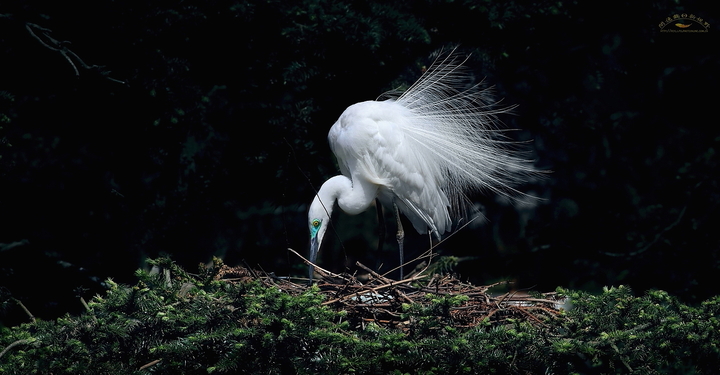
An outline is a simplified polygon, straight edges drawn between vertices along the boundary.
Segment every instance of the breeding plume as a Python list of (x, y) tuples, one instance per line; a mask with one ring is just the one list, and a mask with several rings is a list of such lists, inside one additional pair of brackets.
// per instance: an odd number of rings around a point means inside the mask
[[(420, 234), (431, 233), (437, 240), (467, 213), (467, 192), (482, 190), (513, 197), (523, 195), (513, 187), (535, 171), (530, 163), (522, 158), (516, 149), (517, 144), (506, 138), (498, 127), (497, 115), (509, 111), (512, 107), (501, 107), (480, 84), (472, 84), (472, 77), (461, 64), (465, 62), (453, 53), (438, 58), (419, 80), (401, 94), (385, 94), (376, 101), (366, 101), (349, 106), (330, 129), (328, 139), (342, 174), (330, 178), (322, 185), (309, 208), (308, 220), (311, 240), (310, 261), (314, 263), (329, 225), (332, 212), (336, 203), (344, 213), (353, 215), (365, 211), (377, 197), (382, 204), (395, 210), (398, 223), (398, 238), (401, 266), (403, 262), (402, 244), (404, 235), (398, 213), (404, 214)], [(310, 265), (310, 280), (315, 269)]]

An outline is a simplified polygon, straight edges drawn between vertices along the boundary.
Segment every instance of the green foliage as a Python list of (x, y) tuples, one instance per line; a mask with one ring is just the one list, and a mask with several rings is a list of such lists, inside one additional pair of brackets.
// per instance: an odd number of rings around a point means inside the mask
[(698, 306), (686, 306), (662, 291), (653, 291), (637, 298), (625, 287), (606, 289), (600, 296), (559, 289), (572, 303), (573, 307), (554, 321), (538, 322), (516, 320), (494, 326), (482, 325), (472, 328), (454, 328), (450, 311), (468, 297), (426, 295), (432, 302), (429, 308), (407, 305), (403, 318), (409, 320), (410, 332), (386, 329), (371, 323), (358, 330), (349, 327), (342, 313), (321, 305), (323, 299), (316, 286), (293, 295), (274, 285), (264, 285), (258, 281), (232, 282), (216, 279), (217, 268), (201, 267), (199, 275), (190, 275), (165, 258), (152, 261), (153, 271), (137, 271), (138, 283), (130, 288), (107, 280), (108, 291), (88, 302), (88, 311), (80, 316), (67, 315), (54, 321), (40, 321), (3, 329), (0, 344), (0, 374), (36, 374), (59, 373), (86, 374), (243, 374), (266, 373), (301, 374), (406, 374), (546, 373), (643, 374), (711, 373), (720, 366), (720, 320), (720, 298), (711, 299)]
[(561, 327), (567, 337), (561, 341), (555, 342), (559, 363), (573, 364), (571, 368), (577, 368), (583, 363), (607, 372), (650, 373), (715, 373), (720, 366), (720, 322), (718, 318), (720, 311), (720, 297), (715, 297), (696, 307), (685, 305), (663, 291), (650, 291), (641, 298), (634, 297), (628, 287), (606, 288), (601, 296), (592, 296), (585, 293), (564, 291), (573, 302), (573, 309), (569, 311), (567, 320)]
[(165, 259), (153, 263), (166, 267), (162, 273), (138, 271), (139, 283), (133, 287), (121, 286), (108, 279), (109, 291), (103, 296), (97, 296), (88, 304), (91, 311), (79, 317), (66, 316), (55, 321), (42, 321), (4, 330), (3, 347), (19, 340), (29, 340), (3, 358), (1, 373), (24, 374), (50, 372), (84, 374), (119, 373), (141, 373), (140, 367), (157, 359), (163, 359), (153, 367), (153, 372), (193, 374), (207, 373), (211, 368), (214, 373), (254, 373), (274, 369), (277, 374), (306, 362), (305, 354), (317, 351), (320, 344), (337, 340), (336, 330), (344, 325), (333, 323), (340, 316), (319, 305), (321, 298), (313, 288), (298, 296), (291, 296), (275, 288), (264, 287), (257, 283), (231, 283), (213, 280), (210, 272), (203, 278), (193, 278)]
[(449, 334), (453, 334), (455, 330), (452, 326), (452, 319), (450, 313), (450, 309), (459, 305), (468, 300), (468, 297), (463, 295), (445, 295), (437, 296), (428, 294), (424, 297), (432, 303), (427, 307), (416, 304), (403, 304), (404, 311), (403, 319), (409, 319), (412, 334), (420, 337), (431, 336), (440, 336)]

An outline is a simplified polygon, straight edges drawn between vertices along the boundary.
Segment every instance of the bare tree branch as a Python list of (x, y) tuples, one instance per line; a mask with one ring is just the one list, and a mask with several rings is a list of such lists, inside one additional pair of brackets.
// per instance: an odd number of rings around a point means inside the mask
[(105, 70), (103, 66), (93, 65), (88, 65), (75, 53), (66, 46), (71, 43), (68, 41), (60, 41), (50, 36), (51, 30), (33, 23), (27, 22), (25, 26), (30, 35), (45, 47), (60, 54), (66, 59), (73, 69), (75, 73), (75, 75), (79, 77), (80, 73), (78, 66), (86, 70), (95, 70), (107, 79), (111, 81), (125, 85), (127, 85), (127, 82), (109, 77), (109, 71)]

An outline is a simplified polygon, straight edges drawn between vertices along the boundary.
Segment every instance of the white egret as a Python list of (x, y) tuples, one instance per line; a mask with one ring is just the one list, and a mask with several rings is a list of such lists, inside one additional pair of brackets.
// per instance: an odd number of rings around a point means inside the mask
[[(462, 65), (466, 61), (451, 53), (438, 58), (417, 82), (400, 95), (385, 94), (382, 101), (366, 101), (349, 106), (330, 129), (328, 139), (342, 174), (328, 179), (320, 188), (310, 206), (308, 215), (311, 243), (309, 260), (314, 264), (329, 224), (335, 202), (346, 213), (353, 215), (365, 211), (377, 197), (383, 205), (394, 208), (398, 224), (398, 242), (402, 267), (403, 261), (402, 241), (404, 236), (399, 214), (403, 213), (419, 233), (430, 233), (437, 239), (452, 229), (453, 219), (458, 220), (467, 213), (467, 192), (475, 190), (487, 190), (508, 196), (524, 195), (513, 187), (529, 175), (536, 173), (531, 164), (520, 156), (513, 142), (506, 138), (498, 127), (497, 115), (509, 111), (513, 107), (501, 107), (492, 98), (488, 89), (470, 83), (472, 77)], [(315, 267), (310, 266), (310, 281)]]

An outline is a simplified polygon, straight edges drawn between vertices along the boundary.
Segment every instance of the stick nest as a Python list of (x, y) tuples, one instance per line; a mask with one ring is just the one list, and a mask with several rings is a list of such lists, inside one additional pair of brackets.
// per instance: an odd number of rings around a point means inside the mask
[[(494, 287), (510, 286), (511, 282), (501, 282), (483, 286), (478, 286), (463, 282), (453, 275), (419, 273), (398, 281), (381, 276), (358, 262), (358, 266), (370, 273), (362, 278), (347, 274), (334, 274), (317, 267), (316, 272), (321, 276), (315, 282), (325, 299), (323, 304), (337, 311), (345, 311), (345, 317), (354, 329), (361, 329), (372, 323), (380, 326), (411, 332), (417, 323), (417, 314), (408, 314), (411, 310), (415, 312), (421, 311), (424, 318), (437, 319), (444, 326), (459, 328), (470, 328), (480, 325), (503, 325), (518, 321), (526, 321), (534, 325), (544, 326), (550, 321), (562, 314), (565, 298), (557, 293), (529, 293), (522, 291), (499, 293), (488, 293)], [(260, 273), (243, 267), (229, 267), (224, 264), (217, 274), (216, 279), (232, 282), (244, 282), (256, 280), (268, 286), (273, 286), (292, 295), (298, 295), (308, 291), (307, 279), (299, 284), (288, 279)]]

